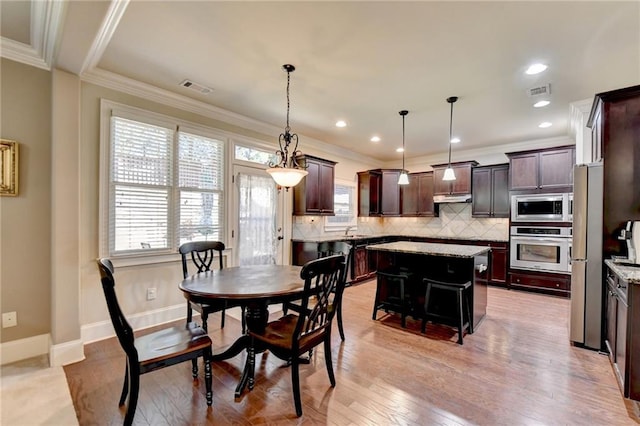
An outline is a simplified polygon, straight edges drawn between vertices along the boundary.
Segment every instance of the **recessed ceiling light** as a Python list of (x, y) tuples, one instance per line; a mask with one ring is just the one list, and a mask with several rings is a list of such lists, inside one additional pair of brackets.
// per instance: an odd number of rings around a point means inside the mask
[(540, 123), (538, 127), (543, 128), (547, 128), (552, 126), (552, 123), (550, 122), (544, 122)]
[(335, 125), (337, 126), (335, 127), (339, 127), (342, 128), (347, 126), (347, 123), (345, 121), (341, 120), (340, 120), (338, 121), (337, 121)]
[(461, 139), (457, 137), (453, 137), (450, 141), (452, 143), (458, 143), (462, 140)]
[(400, 153), (404, 152), (404, 148), (400, 147), (401, 148), (397, 148), (396, 151), (396, 152)]
[(527, 75), (532, 75), (540, 73), (546, 70), (547, 69), (547, 65), (537, 63), (529, 66), (529, 68), (525, 71)]
[(550, 104), (550, 101), (544, 100), (543, 100), (536, 102), (533, 106), (536, 108), (544, 107)]
[(369, 140), (372, 142), (380, 142), (381, 138), (378, 136), (374, 136)]

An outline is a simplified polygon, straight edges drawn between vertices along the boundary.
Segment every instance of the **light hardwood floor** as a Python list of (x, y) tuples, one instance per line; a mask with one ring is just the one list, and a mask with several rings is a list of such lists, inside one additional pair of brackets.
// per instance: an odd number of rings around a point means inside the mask
[[(211, 410), (206, 407), (203, 380), (192, 382), (189, 362), (141, 376), (141, 396), (134, 423), (151, 425), (214, 424), (295, 424), (378, 425), (397, 424), (424, 425), (622, 425), (638, 423), (632, 404), (622, 398), (607, 357), (594, 351), (571, 347), (568, 336), (569, 300), (554, 297), (490, 287), (487, 316), (473, 335), (466, 335), (463, 346), (457, 345), (455, 332), (447, 327), (428, 325), (426, 336), (419, 333), (420, 322), (409, 319), (407, 329), (401, 330), (398, 317), (381, 312), (377, 321), (371, 319), (375, 282), (370, 281), (347, 289), (344, 296), (345, 343), (340, 341), (335, 324), (332, 351), (337, 384), (332, 390), (326, 372), (322, 347), (317, 350), (310, 365), (301, 366), (301, 387), (304, 415), (299, 419), (295, 417), (291, 390), (290, 371), (279, 359), (267, 353), (256, 357), (256, 387), (234, 402), (233, 392), (245, 360), (245, 353), (214, 366), (214, 402)], [(117, 407), (124, 371), (124, 354), (114, 338), (85, 346), (86, 360), (64, 367), (80, 424), (122, 424), (123, 412)], [(228, 316), (225, 328), (219, 330), (219, 313), (209, 319), (210, 333), (215, 345), (229, 344), (239, 335), (240, 323)]]

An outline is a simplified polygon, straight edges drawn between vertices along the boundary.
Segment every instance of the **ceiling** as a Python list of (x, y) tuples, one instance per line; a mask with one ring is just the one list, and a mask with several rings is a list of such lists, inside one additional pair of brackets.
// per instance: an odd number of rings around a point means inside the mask
[[(568, 135), (571, 103), (593, 98), (594, 93), (640, 84), (640, 2), (521, 2), (482, 2), (318, 1), (314, 2), (124, 1), (67, 2), (56, 29), (56, 54), (49, 64), (82, 75), (100, 71), (145, 83), (284, 129), (286, 114), (286, 75), (281, 66), (288, 62), (297, 68), (291, 75), (291, 130), (300, 134), (303, 151), (305, 136), (384, 161), (399, 159), (395, 149), (402, 144), (402, 120), (397, 112), (406, 108), (406, 154), (408, 158), (447, 152), (450, 110), (446, 98), (454, 95), (460, 97), (454, 108), (453, 133), (463, 139), (453, 150), (471, 150)], [(537, 98), (528, 96), (527, 89), (550, 84), (549, 107), (532, 108)], [(25, 10), (2, 0), (2, 24), (16, 21), (11, 16)], [(186, 78), (214, 90), (207, 96), (178, 85)], [(537, 75), (525, 75), (525, 68), (536, 61), (549, 65), (546, 71)], [(2, 38), (26, 43), (18, 25), (13, 31), (2, 29)], [(543, 130), (537, 125), (546, 120), (554, 125)], [(347, 122), (345, 129), (334, 126), (339, 118)], [(369, 140), (374, 134), (382, 139), (376, 144)]]

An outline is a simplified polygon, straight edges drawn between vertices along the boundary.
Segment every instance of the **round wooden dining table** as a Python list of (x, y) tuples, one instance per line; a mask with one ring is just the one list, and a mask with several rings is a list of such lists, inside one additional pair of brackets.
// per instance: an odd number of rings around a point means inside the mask
[[(225, 268), (220, 270), (201, 272), (183, 280), (178, 286), (188, 300), (195, 303), (207, 304), (214, 300), (222, 300), (231, 301), (236, 306), (240, 305), (246, 308), (245, 314), (247, 330), (260, 331), (264, 329), (268, 321), (268, 305), (275, 304), (297, 299), (301, 297), (304, 289), (304, 281), (300, 277), (301, 267), (288, 265), (254, 265)], [(237, 355), (243, 350), (249, 347), (251, 340), (247, 333), (237, 339), (232, 345), (221, 352), (214, 352), (213, 360), (217, 361), (227, 359)], [(239, 397), (247, 383), (248, 377), (248, 366), (245, 366), (244, 372), (235, 392), (235, 396)]]

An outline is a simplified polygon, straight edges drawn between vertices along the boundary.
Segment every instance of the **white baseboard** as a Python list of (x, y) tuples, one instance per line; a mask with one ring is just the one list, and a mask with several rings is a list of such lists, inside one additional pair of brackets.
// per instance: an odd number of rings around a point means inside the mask
[(20, 339), (0, 344), (0, 365), (3, 365), (22, 360), (42, 355), (48, 354), (50, 345), (50, 334), (44, 334), (40, 335), (34, 336), (28, 338)]
[[(135, 331), (186, 318), (186, 308), (185, 304), (181, 304), (129, 316), (126, 319)], [(81, 340), (83, 344), (87, 344), (116, 336), (111, 321), (107, 320), (81, 326)], [(226, 310), (226, 314), (237, 320), (241, 320), (241, 309), (237, 307)], [(268, 306), (269, 313), (271, 314), (282, 310), (282, 304)], [(200, 317), (199, 313), (194, 311), (194, 321)]]
[[(186, 318), (186, 303), (179, 304), (160, 309), (127, 316), (127, 320), (131, 326), (135, 331)], [(81, 341), (86, 344), (116, 336), (111, 320), (106, 320), (81, 326)]]
[(49, 353), (50, 366), (54, 367), (57, 366), (62, 366), (81, 361), (85, 359), (83, 341), (79, 339), (78, 340), (70, 341), (55, 345), (51, 345)]

